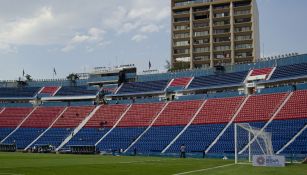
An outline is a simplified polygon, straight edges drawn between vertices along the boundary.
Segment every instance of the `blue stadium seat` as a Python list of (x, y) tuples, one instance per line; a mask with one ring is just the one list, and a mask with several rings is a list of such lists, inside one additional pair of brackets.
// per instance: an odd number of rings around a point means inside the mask
[(94, 89), (92, 88), (90, 89), (89, 87), (85, 86), (63, 86), (65, 87), (61, 87), (61, 89), (57, 92), (55, 96), (81, 96), (96, 95), (98, 93), (98, 89)]
[(121, 87), (117, 93), (118, 94), (131, 94), (138, 93), (151, 92), (164, 91), (169, 81), (167, 80), (159, 80), (161, 81), (157, 81), (139, 82), (132, 82), (124, 83), (122, 87)]
[(142, 128), (116, 128), (110, 132), (110, 134), (102, 141), (97, 145), (97, 148), (101, 151), (106, 151), (123, 149), (125, 150), (145, 129), (147, 128), (140, 127)]
[(40, 87), (25, 87), (21, 88), (0, 88), (0, 98), (28, 98), (33, 97), (37, 94), (40, 89)]
[(248, 71), (242, 71), (244, 72), (239, 72), (223, 74), (210, 75), (208, 76), (195, 77), (189, 86), (188, 89), (192, 89), (205, 88), (227, 85), (232, 85), (241, 84), (245, 79), (248, 73)]
[(303, 64), (298, 64), (283, 66), (277, 67), (273, 74), (271, 78), (271, 80), (278, 79), (288, 78), (300, 76), (306, 76), (307, 74), (307, 63), (301, 63)]

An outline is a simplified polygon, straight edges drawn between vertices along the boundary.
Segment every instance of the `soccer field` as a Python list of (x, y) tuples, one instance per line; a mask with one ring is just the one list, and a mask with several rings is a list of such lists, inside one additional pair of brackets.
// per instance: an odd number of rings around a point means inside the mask
[(202, 174), (211, 175), (290, 175), (307, 175), (307, 165), (289, 165), (284, 168), (257, 168), (250, 165), (234, 165), (232, 160), (225, 161), (216, 159), (179, 159), (175, 158), (147, 157), (110, 156), (88, 155), (67, 155), (45, 154), (34, 154), (12, 153), (0, 153), (0, 175), (71, 175), (99, 175), (110, 175), (114, 174), (123, 175), (166, 175), (181, 174), (198, 175)]

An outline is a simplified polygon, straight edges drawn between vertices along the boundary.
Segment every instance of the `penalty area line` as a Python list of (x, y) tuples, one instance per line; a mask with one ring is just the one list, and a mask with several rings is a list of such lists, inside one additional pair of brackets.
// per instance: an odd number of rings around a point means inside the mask
[(172, 174), (175, 175), (182, 175), (194, 173), (199, 172), (211, 170), (221, 168), (231, 166), (236, 164), (225, 164), (227, 165), (223, 165), (209, 168), (202, 169), (191, 171), (184, 172), (180, 173)]

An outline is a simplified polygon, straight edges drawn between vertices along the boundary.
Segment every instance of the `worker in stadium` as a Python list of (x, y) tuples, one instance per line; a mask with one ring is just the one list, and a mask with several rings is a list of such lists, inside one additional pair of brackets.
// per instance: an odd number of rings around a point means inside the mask
[(185, 144), (182, 144), (180, 148), (180, 158), (186, 158), (186, 148)]

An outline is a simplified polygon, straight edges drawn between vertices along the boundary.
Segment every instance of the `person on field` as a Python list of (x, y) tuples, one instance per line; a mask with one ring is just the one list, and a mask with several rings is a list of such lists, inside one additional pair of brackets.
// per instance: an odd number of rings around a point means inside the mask
[(180, 148), (180, 158), (186, 158), (186, 147), (183, 143)]

